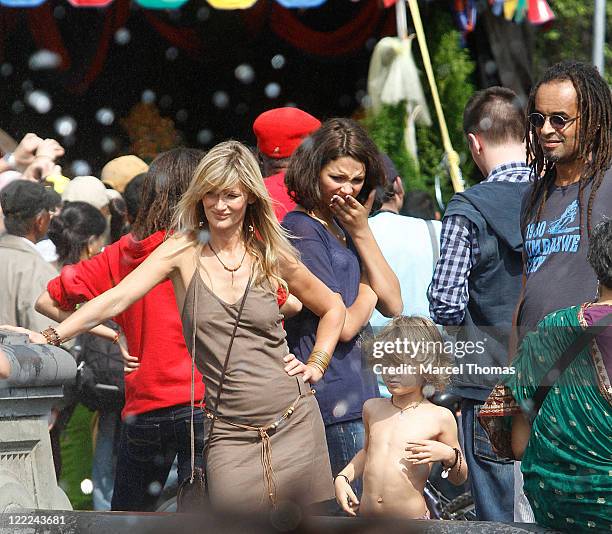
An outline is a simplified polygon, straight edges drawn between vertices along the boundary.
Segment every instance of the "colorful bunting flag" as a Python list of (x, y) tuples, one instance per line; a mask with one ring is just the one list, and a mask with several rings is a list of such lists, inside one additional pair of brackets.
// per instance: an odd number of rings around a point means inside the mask
[(160, 9), (169, 10), (178, 9), (183, 5), (189, 0), (135, 0), (141, 7), (149, 9)]
[(506, 0), (504, 3), (503, 8), (504, 18), (509, 21), (511, 21), (514, 17), (518, 3), (518, 0)]
[(529, 0), (528, 19), (531, 24), (540, 25), (550, 22), (555, 19), (555, 15), (546, 0)]
[(257, 0), (207, 0), (208, 3), (213, 7), (217, 9), (223, 9), (227, 10), (238, 9), (247, 9), (251, 7), (255, 4)]
[(327, 0), (276, 0), (277, 3), (286, 8), (296, 8), (301, 9), (318, 7), (323, 4)]
[(454, 7), (455, 15), (458, 25), (464, 34), (472, 32), (476, 24), (477, 12), (476, 3), (472, 0), (454, 0)]
[(518, 0), (518, 5), (517, 3), (516, 11), (514, 17), (514, 21), (517, 23), (521, 23), (524, 19), (527, 14), (528, 4), (528, 0)]
[(38, 7), (46, 1), (44, 0), (0, 0), (0, 6), (19, 8), (25, 7), (26, 8)]
[(105, 7), (111, 4), (113, 0), (67, 0), (71, 5), (75, 7), (85, 7), (98, 8)]
[(489, 2), (491, 6), (492, 13), (496, 16), (501, 16), (503, 12), (504, 4), (504, 0), (489, 0)]

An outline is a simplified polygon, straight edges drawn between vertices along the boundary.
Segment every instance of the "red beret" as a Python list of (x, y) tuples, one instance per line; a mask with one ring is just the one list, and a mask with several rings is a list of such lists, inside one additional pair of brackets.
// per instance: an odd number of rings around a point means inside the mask
[(253, 124), (253, 130), (257, 138), (257, 145), (260, 152), (269, 157), (277, 159), (289, 157), (300, 144), (304, 138), (320, 127), (321, 122), (311, 115), (297, 108), (289, 107), (270, 109), (259, 115)]

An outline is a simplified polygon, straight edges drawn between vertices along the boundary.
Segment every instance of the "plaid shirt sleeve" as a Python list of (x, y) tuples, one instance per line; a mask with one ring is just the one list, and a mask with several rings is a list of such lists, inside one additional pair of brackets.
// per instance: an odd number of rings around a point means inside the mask
[(444, 218), (441, 233), (441, 254), (434, 271), (433, 278), (427, 293), (430, 306), (430, 315), (437, 324), (446, 325), (458, 325), (462, 323), (469, 298), (468, 287), (468, 279), (472, 268), (478, 259), (480, 255), (475, 226), (466, 218), (459, 215), (452, 215)]

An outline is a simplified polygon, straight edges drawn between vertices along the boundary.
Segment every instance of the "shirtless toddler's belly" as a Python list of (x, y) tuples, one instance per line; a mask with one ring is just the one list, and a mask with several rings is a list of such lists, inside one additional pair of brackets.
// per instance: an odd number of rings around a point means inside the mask
[(364, 486), (359, 508), (359, 515), (364, 516), (384, 515), (390, 517), (421, 518), (428, 510), (422, 492), (430, 471), (429, 465), (411, 465), (403, 457), (391, 458), (386, 453), (385, 454), (371, 455), (366, 464), (364, 472)]

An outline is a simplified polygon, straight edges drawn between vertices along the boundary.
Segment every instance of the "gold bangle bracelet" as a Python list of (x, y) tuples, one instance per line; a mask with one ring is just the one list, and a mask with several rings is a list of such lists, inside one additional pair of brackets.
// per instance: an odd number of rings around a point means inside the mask
[(327, 366), (329, 362), (318, 355), (316, 354), (311, 354), (308, 359), (308, 361), (316, 361), (327, 367)]
[(328, 366), (331, 361), (331, 357), (326, 351), (320, 350), (313, 350), (310, 355), (309, 358), (315, 358), (321, 361), (325, 368), (329, 367)]
[(315, 367), (320, 370), (323, 375), (328, 367), (325, 365), (317, 359), (311, 359), (309, 358), (308, 362), (307, 360), (307, 365), (310, 365)]
[(314, 367), (320, 371), (322, 375), (325, 374), (325, 369), (324, 369), (317, 363), (309, 360), (307, 363), (307, 365)]

